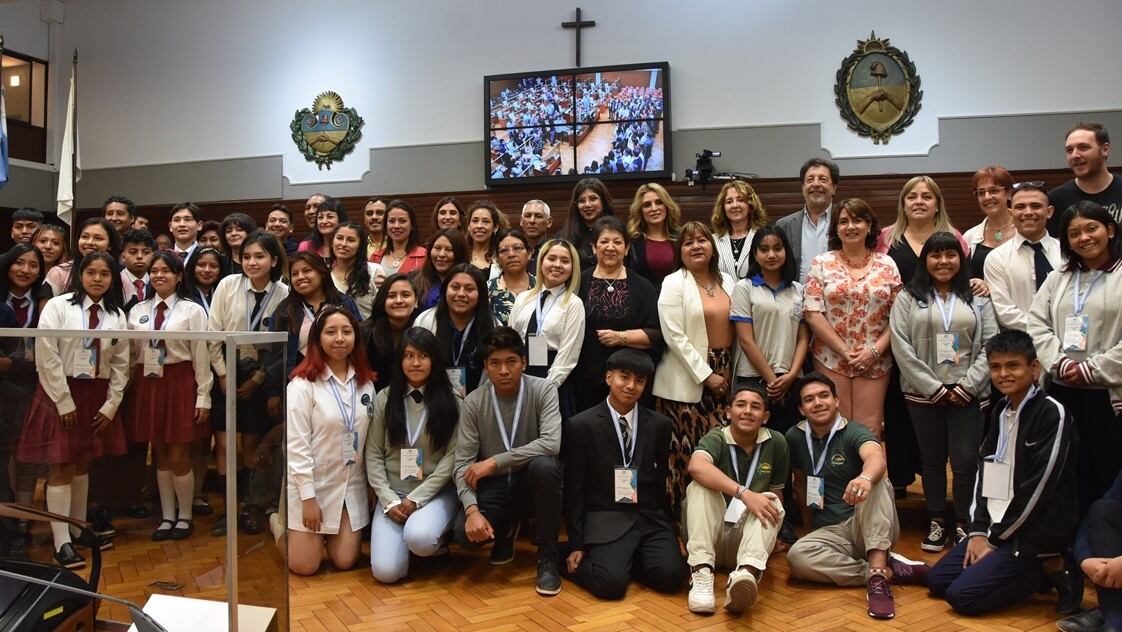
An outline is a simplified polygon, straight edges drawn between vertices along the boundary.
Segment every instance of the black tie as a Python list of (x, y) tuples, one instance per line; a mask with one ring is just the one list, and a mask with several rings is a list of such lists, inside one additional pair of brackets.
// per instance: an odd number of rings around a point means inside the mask
[(251, 314), (250, 322), (252, 323), (257, 320), (257, 317), (262, 307), (263, 301), (266, 295), (264, 291), (259, 292), (255, 291), (250, 291), (254, 296), (254, 307)]
[(1029, 244), (1034, 252), (1035, 285), (1037, 290), (1042, 286), (1048, 275), (1053, 269), (1044, 252), (1044, 245), (1040, 242)]
[(625, 454), (630, 454), (632, 449), (632, 439), (630, 427), (625, 416), (620, 416), (618, 422), (623, 440)]
[(413, 401), (418, 404), (422, 403), (423, 399), (423, 393), (418, 389), (413, 389), (409, 394)]

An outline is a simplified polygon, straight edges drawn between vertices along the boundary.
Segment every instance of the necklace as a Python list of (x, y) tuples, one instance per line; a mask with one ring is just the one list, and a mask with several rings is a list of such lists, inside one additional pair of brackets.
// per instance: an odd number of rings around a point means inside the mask
[(399, 257), (395, 255), (392, 249), (389, 254), (391, 260), (391, 265), (394, 269), (398, 268), (406, 257), (407, 253), (404, 253)]
[[(607, 292), (612, 293), (616, 291), (613, 281), (624, 279), (620, 276), (616, 276), (613, 278), (608, 278), (598, 266), (594, 270), (594, 276), (603, 280), (607, 286)], [(619, 275), (619, 270), (614, 274)], [(598, 272), (602, 273), (599, 275), (595, 274)]]
[(839, 255), (845, 265), (852, 269), (863, 269), (868, 266), (874, 253), (873, 250), (866, 249), (866, 253), (864, 258), (860, 265), (854, 264), (846, 255), (843, 250), (838, 250)]
[(708, 297), (712, 298), (715, 297), (715, 293), (716, 283), (714, 282), (707, 285), (702, 285), (702, 287)]
[(999, 228), (992, 229), (994, 239), (999, 242), (1003, 240), (1006, 235), (1002, 232), (1014, 223), (1011, 220)]

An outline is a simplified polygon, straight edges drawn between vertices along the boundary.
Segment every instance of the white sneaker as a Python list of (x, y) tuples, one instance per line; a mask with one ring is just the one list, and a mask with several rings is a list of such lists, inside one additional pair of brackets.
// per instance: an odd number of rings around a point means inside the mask
[(729, 576), (724, 604), (725, 610), (737, 614), (745, 612), (756, 602), (758, 593), (757, 579), (751, 571), (738, 569), (731, 572)]
[(702, 614), (711, 614), (715, 612), (714, 578), (712, 570), (707, 567), (702, 567), (691, 574), (691, 586), (688, 597), (688, 607), (691, 612)]

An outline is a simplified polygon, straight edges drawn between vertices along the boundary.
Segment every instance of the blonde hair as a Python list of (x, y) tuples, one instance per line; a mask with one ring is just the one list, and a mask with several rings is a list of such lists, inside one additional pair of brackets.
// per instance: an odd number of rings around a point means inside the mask
[(545, 242), (540, 249), (535, 269), (538, 273), (538, 279), (534, 286), (527, 293), (527, 300), (536, 300), (536, 296), (546, 289), (541, 271), (547, 254), (553, 247), (560, 246), (565, 248), (571, 258), (572, 266), (572, 271), (569, 279), (565, 286), (563, 302), (567, 303), (571, 296), (575, 296), (579, 291), (581, 280), (580, 262), (579, 255), (575, 247), (569, 241), (558, 238), (554, 238)]
[(727, 221), (724, 210), (725, 199), (730, 189), (734, 189), (748, 202), (750, 209), (748, 224), (749, 231), (760, 228), (767, 225), (767, 217), (763, 204), (754, 189), (744, 181), (734, 179), (723, 186), (716, 199), (712, 213), (711, 222), (714, 235), (719, 237), (728, 233), (731, 227), (727, 225)]
[(626, 226), (629, 236), (633, 239), (638, 239), (644, 235), (648, 227), (642, 213), (642, 198), (648, 193), (655, 193), (667, 209), (667, 215), (666, 224), (668, 237), (674, 240), (679, 230), (681, 219), (681, 209), (662, 185), (655, 183), (645, 183), (637, 188), (634, 198), (630, 206)]
[(902, 240), (908, 224), (908, 219), (905, 209), (905, 198), (915, 187), (922, 183), (926, 185), (936, 198), (935, 232), (949, 232), (953, 234), (959, 233), (951, 223), (945, 207), (945, 203), (939, 187), (931, 177), (924, 175), (913, 177), (907, 181), (901, 190), (898, 201), (898, 211), (896, 221), (891, 227), (888, 243), (893, 246)]

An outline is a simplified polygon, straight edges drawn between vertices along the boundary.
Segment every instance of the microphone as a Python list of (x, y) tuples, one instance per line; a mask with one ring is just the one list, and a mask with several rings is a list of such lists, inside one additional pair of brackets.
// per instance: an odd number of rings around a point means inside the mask
[(133, 622), (139, 632), (169, 632), (138, 606), (126, 600), (95, 592), (85, 590), (46, 580), (0, 569), (0, 577), (39, 585), (75, 594), (89, 598), (103, 600), (125, 606), (129, 611)]

